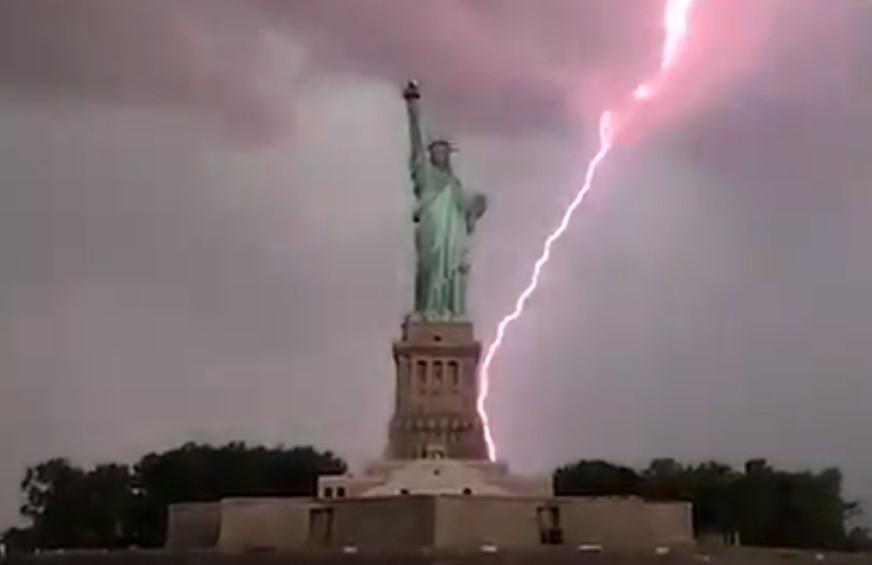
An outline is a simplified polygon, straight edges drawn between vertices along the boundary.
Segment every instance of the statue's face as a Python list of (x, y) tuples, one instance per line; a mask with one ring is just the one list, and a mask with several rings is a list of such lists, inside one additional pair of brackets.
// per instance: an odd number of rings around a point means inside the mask
[(430, 148), (430, 155), (432, 164), (437, 167), (446, 170), (450, 169), (450, 159), (451, 149), (447, 144), (439, 143), (434, 143)]

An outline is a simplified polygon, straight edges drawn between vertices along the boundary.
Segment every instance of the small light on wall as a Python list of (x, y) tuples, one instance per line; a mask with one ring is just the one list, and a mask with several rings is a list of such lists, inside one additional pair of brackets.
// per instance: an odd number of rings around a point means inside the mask
[(591, 543), (587, 544), (582, 544), (577, 546), (577, 550), (581, 552), (598, 553), (603, 550), (603, 546), (599, 544), (594, 544)]
[(483, 544), (481, 547), (481, 551), (484, 553), (495, 553), (498, 551), (498, 547), (494, 544)]

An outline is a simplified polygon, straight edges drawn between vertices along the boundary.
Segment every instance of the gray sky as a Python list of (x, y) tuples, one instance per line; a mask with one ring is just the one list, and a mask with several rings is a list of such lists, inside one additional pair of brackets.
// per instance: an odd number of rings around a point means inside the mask
[[(313, 443), (358, 462), (381, 453), (392, 394), (390, 343), (411, 300), (412, 251), (401, 83), (408, 76), (421, 78), (432, 131), (453, 136), (461, 148), (456, 167), (469, 185), (489, 194), (491, 206), (476, 239), (472, 300), (478, 335), (486, 341), (528, 278), (530, 263), (574, 191), (595, 145), (594, 119), (658, 62), (660, 0), (426, 0), (313, 1), (244, 0), (0, 0), (0, 454), (0, 526), (14, 523), (23, 468), (46, 457), (65, 455), (83, 463), (127, 459), (188, 440)], [(501, 455), (521, 470), (534, 471), (583, 456), (641, 463), (654, 456), (740, 461), (762, 455), (787, 466), (841, 466), (851, 495), (872, 496), (872, 456), (868, 450), (872, 394), (872, 266), (867, 255), (872, 233), (872, 7), (863, 0), (700, 0), (684, 64), (640, 121), (633, 142), (614, 151), (594, 191), (557, 249), (526, 316), (513, 327), (495, 367), (491, 412)]]

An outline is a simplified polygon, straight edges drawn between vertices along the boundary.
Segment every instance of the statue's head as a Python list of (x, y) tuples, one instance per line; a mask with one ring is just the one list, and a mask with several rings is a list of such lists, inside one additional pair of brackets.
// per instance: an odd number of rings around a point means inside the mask
[(431, 163), (436, 167), (447, 171), (451, 171), (451, 153), (455, 150), (450, 141), (443, 139), (438, 139), (431, 141), (428, 147), (429, 150)]

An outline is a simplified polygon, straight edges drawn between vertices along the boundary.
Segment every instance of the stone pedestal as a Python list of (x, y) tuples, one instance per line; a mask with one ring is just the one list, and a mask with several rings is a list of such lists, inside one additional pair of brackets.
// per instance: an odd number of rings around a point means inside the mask
[(481, 352), (481, 344), (475, 340), (472, 323), (466, 322), (429, 322), (408, 320), (403, 324), (402, 338), (392, 345), (396, 367), (396, 388), (394, 413), (390, 423), (386, 458), (393, 459), (439, 458), (464, 459), (487, 459), (487, 452), (482, 421), (476, 409), (478, 390), (478, 364)]
[[(249, 552), (244, 563), (340, 563), (349, 563), (354, 556), (335, 553), (340, 548), (360, 549), (361, 563), (415, 563), (414, 555), (435, 557), (429, 553), (435, 549), (449, 551), (448, 559), (426, 559), (420, 563), (520, 563), (508, 551), (526, 550), (531, 563), (628, 563), (675, 564), (674, 555), (655, 555), (656, 548), (674, 548), (676, 553), (693, 548), (692, 507), (688, 502), (649, 502), (635, 498), (617, 498), (520, 496), (414, 495), (335, 499), (287, 498), (256, 498), (226, 499), (216, 503), (193, 503), (182, 513), (172, 504), (170, 512), (169, 548), (175, 551), (217, 549), (216, 553), (204, 552), (172, 563), (182, 564), (205, 563), (226, 564), (229, 553)], [(291, 559), (252, 555), (251, 552), (306, 551)], [(128, 556), (121, 563), (155, 563), (141, 554)], [(555, 553), (542, 553), (546, 547), (556, 551), (563, 547), (565, 559), (555, 559)], [(203, 535), (202, 517), (196, 514), (209, 514), (208, 536)], [(489, 546), (500, 555), (481, 557), (482, 546)], [(92, 555), (85, 565), (106, 564), (104, 555), (97, 559)], [(394, 559), (382, 558), (374, 552), (394, 552)], [(600, 556), (579, 554), (579, 547), (587, 548)], [(317, 550), (333, 550), (319, 555), (329, 556), (320, 562)], [(627, 558), (630, 552), (639, 552), (639, 559)], [(716, 563), (739, 563), (732, 559)], [(747, 563), (762, 563), (754, 558)], [(419, 460), (418, 464), (435, 462)]]

